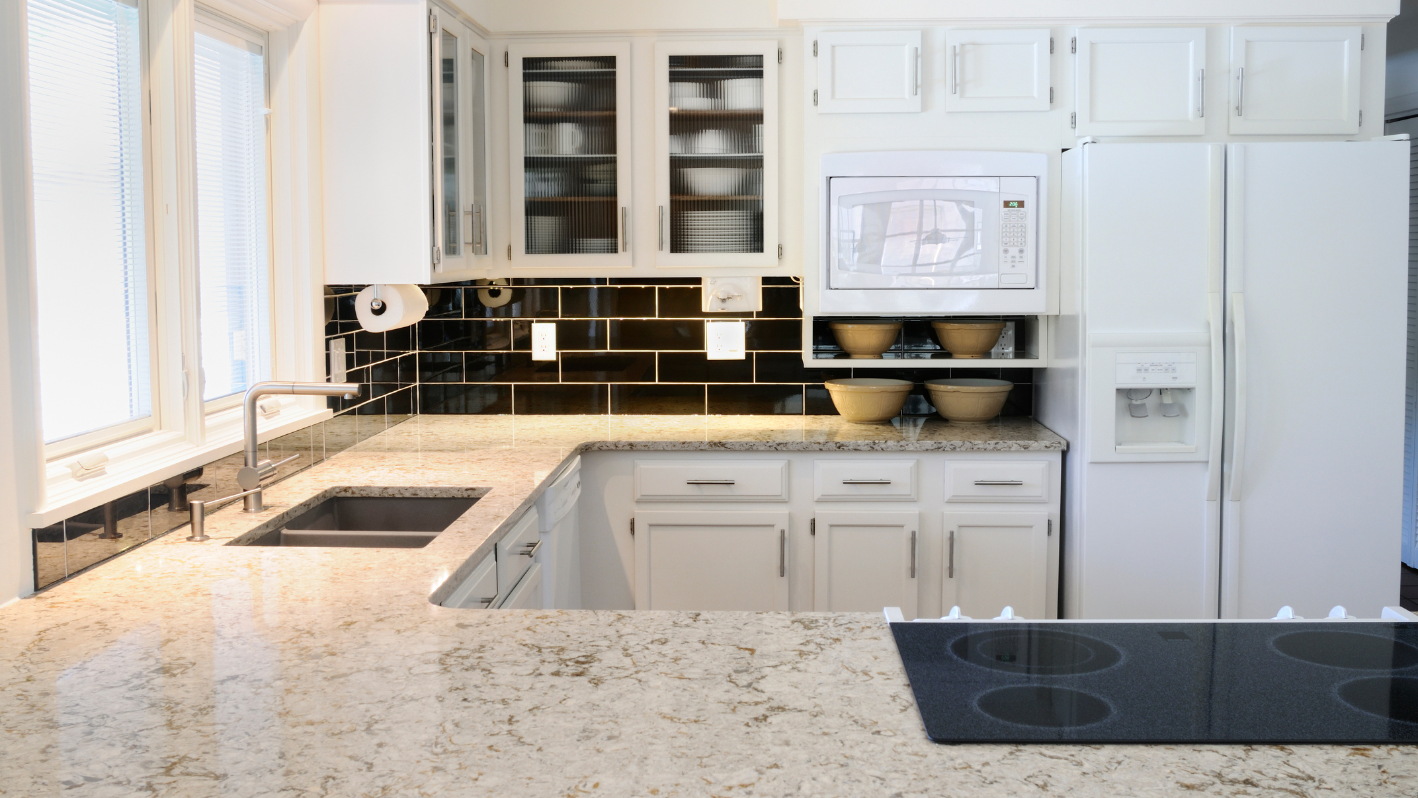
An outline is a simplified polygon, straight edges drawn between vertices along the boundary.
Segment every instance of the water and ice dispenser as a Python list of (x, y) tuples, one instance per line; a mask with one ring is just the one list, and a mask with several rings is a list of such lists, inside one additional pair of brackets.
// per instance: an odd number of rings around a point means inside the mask
[(1175, 461), (1205, 460), (1210, 403), (1209, 348), (1202, 345), (1159, 347), (1095, 347), (1090, 374), (1092, 457), (1094, 461)]

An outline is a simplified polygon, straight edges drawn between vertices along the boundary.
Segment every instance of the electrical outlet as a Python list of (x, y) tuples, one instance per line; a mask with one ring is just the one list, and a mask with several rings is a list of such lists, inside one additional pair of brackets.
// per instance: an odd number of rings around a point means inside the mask
[(745, 360), (746, 340), (746, 326), (744, 321), (706, 321), (707, 360)]
[(556, 324), (551, 322), (539, 323), (533, 322), (532, 326), (532, 360), (537, 361), (556, 361)]
[(331, 340), (329, 355), (329, 377), (331, 382), (336, 383), (345, 382), (347, 378), (346, 363), (346, 339), (341, 337)]

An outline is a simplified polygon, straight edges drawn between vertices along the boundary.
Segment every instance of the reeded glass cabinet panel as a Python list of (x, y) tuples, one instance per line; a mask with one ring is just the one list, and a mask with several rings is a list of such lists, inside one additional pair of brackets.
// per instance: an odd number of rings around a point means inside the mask
[(513, 247), (512, 265), (604, 266), (630, 265), (629, 238), (629, 45), (600, 43), (593, 45), (529, 45), (509, 47), (513, 213), (512, 228)]
[(429, 136), (432, 231), (432, 275), (435, 280), (463, 279), (466, 272), (487, 268), (486, 221), (486, 142), (485, 73), (479, 48), (486, 50), (486, 44), (446, 9), (434, 4), (430, 9), (431, 19), (429, 75), (430, 96), (429, 115)]
[(688, 267), (721, 266), (773, 266), (778, 262), (777, 201), (777, 42), (658, 43), (657, 48), (657, 265)]

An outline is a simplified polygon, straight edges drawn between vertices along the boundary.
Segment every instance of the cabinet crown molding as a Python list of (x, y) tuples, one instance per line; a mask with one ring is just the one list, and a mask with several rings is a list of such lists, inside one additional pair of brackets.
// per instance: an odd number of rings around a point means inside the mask
[(965, 0), (884, 0), (866, 5), (855, 0), (777, 0), (779, 22), (845, 23), (863, 24), (937, 21), (942, 24), (993, 24), (1022, 25), (1041, 22), (1092, 24), (1233, 22), (1333, 22), (1338, 20), (1385, 22), (1399, 13), (1399, 0), (1218, 0), (1130, 2), (1126, 0), (1003, 0), (986, 4)]

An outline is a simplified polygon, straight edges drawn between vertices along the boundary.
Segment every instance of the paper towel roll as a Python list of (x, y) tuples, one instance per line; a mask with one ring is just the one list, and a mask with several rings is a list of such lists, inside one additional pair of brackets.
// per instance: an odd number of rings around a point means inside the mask
[[(428, 300), (419, 286), (410, 284), (381, 284), (368, 286), (359, 292), (355, 300), (356, 316), (363, 329), (372, 332), (380, 332), (411, 325), (423, 318), (428, 310)], [(371, 306), (377, 294), (383, 304), (382, 309), (376, 312)]]

